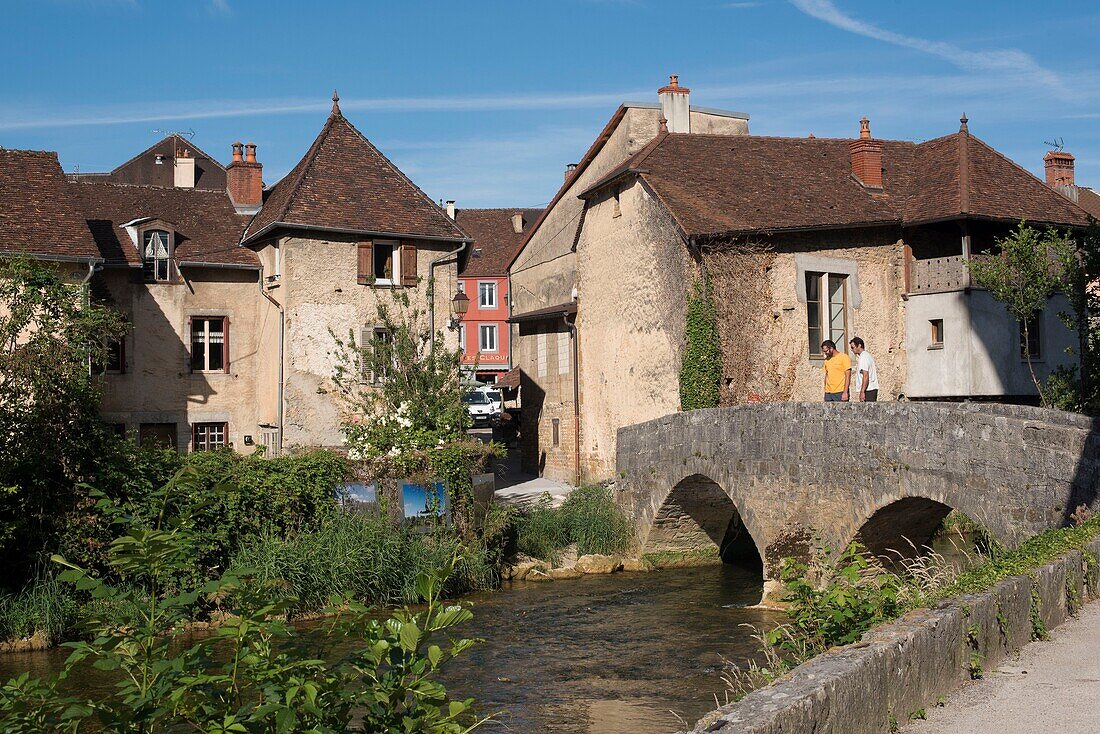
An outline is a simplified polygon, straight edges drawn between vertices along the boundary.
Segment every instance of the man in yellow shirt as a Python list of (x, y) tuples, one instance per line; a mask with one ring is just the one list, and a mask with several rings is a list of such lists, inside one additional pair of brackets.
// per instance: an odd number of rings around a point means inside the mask
[(850, 359), (847, 354), (837, 350), (835, 343), (831, 340), (826, 340), (821, 345), (825, 360), (823, 368), (824, 374), (824, 389), (826, 402), (847, 402), (849, 398), (849, 389), (852, 372)]

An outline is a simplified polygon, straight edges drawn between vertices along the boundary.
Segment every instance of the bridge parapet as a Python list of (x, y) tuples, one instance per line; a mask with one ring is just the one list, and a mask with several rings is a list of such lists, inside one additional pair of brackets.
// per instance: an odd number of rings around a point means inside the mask
[[(1012, 546), (1027, 536), (1065, 523), (1078, 504), (1096, 508), (1100, 473), (1100, 433), (1097, 422), (1084, 416), (1023, 406), (964, 403), (898, 402), (894, 403), (781, 403), (749, 405), (678, 413), (618, 430), (617, 454), (620, 497), (637, 522), (639, 547), (649, 551), (653, 543), (699, 545), (709, 538), (719, 550), (732, 540), (715, 529), (727, 513), (729, 533), (750, 535), (767, 577), (774, 577), (780, 557), (806, 555), (815, 544), (840, 549), (857, 536), (875, 552), (905, 544), (903, 537), (922, 545), (950, 509), (958, 509), (985, 526), (1000, 540)], [(729, 504), (715, 503), (719, 489)]]

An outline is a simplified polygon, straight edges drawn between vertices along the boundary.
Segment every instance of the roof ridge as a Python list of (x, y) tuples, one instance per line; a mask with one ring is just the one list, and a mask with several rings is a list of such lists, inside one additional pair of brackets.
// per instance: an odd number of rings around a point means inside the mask
[(57, 151), (34, 149), (29, 149), (9, 148), (0, 146), (0, 152), (17, 153), (23, 155), (31, 154), (40, 156), (58, 158), (58, 155)]
[(196, 187), (159, 186), (152, 184), (140, 184), (102, 180), (89, 180), (68, 178), (66, 173), (67, 182), (72, 185), (95, 186), (139, 189), (157, 191), (189, 192), (185, 195), (195, 194), (208, 195), (220, 195), (227, 196), (227, 192), (219, 189), (204, 189)]

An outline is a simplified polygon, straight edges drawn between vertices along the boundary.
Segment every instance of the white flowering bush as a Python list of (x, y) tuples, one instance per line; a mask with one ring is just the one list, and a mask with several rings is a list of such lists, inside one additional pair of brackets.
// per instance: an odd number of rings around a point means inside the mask
[[(378, 306), (378, 320), (388, 336), (369, 345), (356, 345), (353, 333), (345, 341), (336, 336), (339, 351), (334, 381), (344, 399), (346, 417), (342, 428), (350, 458), (356, 463), (361, 478), (383, 487), (405, 477), (426, 484), (443, 481), (451, 495), (456, 527), (465, 528), (472, 508), (470, 473), (486, 470), (492, 457), (503, 452), (498, 444), (485, 444), (467, 435), (471, 419), (462, 398), (461, 352), (445, 347), (442, 333), (438, 333), (433, 346), (422, 311), (411, 306), (406, 294), (397, 294), (395, 309)], [(380, 381), (365, 380), (363, 375), (382, 375)]]

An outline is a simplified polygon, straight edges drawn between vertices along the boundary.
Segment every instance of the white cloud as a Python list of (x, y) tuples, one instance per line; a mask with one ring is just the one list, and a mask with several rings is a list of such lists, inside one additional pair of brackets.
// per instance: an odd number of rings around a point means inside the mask
[(233, 10), (228, 1), (229, 0), (210, 0), (208, 8), (212, 15), (228, 15), (232, 14)]
[(971, 51), (949, 43), (910, 36), (884, 29), (853, 17), (838, 8), (832, 0), (790, 0), (791, 4), (805, 14), (843, 30), (887, 43), (919, 51), (942, 59), (966, 71), (1006, 73), (1026, 77), (1049, 86), (1064, 94), (1068, 93), (1066, 87), (1059, 76), (1053, 71), (1043, 67), (1025, 52), (1015, 49)]

